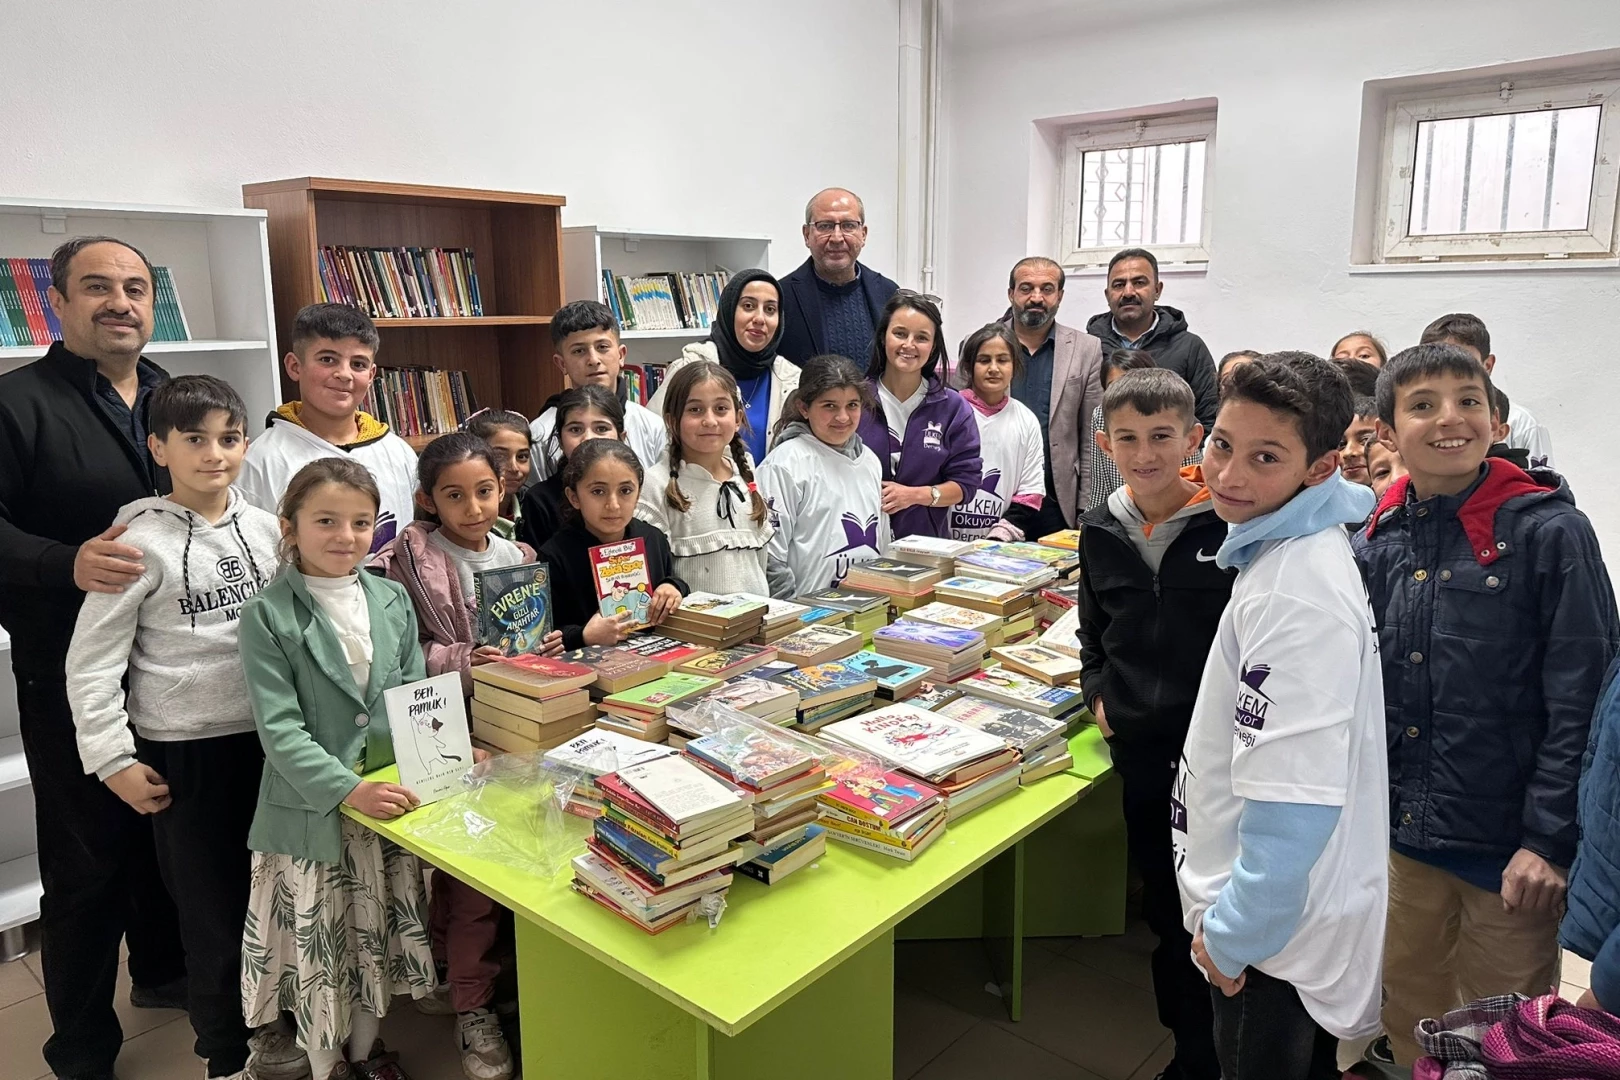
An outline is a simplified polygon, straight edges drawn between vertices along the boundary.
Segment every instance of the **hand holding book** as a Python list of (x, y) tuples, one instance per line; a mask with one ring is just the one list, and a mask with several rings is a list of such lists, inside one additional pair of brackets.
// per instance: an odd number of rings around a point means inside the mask
[(683, 597), (679, 590), (672, 584), (664, 583), (654, 591), (649, 609), (649, 620), (652, 625), (661, 624), (665, 618), (680, 607)]
[(618, 644), (626, 639), (639, 624), (634, 613), (629, 611), (621, 611), (609, 617), (597, 613), (591, 617), (582, 631), (583, 639), (586, 645), (610, 646)]

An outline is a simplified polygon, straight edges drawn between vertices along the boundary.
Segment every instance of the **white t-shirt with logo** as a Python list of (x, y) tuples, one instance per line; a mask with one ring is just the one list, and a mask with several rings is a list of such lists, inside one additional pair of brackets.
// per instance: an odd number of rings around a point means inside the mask
[[(928, 383), (925, 379), (908, 398), (901, 400), (879, 379), (878, 394), (892, 444), (896, 448), (903, 444), (911, 416), (922, 403), (928, 390)], [(898, 470), (901, 453), (897, 448), (888, 454), (891, 471)], [(878, 448), (870, 448), (877, 452), (883, 452)]]
[(1340, 806), (1342, 816), (1310, 875), (1307, 901), (1295, 933), (1280, 952), (1258, 965), (1263, 972), (1294, 985), (1315, 1022), (1339, 1038), (1357, 1038), (1379, 1031), (1381, 968), (1387, 902), (1388, 790), (1382, 677), (1370, 605), (1344, 529), (1333, 527), (1308, 536), (1272, 542), (1238, 576), (1206, 665), (1173, 798), (1172, 834), (1186, 926), (1193, 934), (1229, 879), (1237, 856), (1239, 819), (1245, 800)]
[(990, 416), (973, 409), (980, 436), (983, 476), (981, 484), (969, 500), (952, 507), (949, 520), (952, 540), (975, 540), (984, 537), (1006, 514), (1007, 507), (1016, 495), (1045, 496), (1045, 449), (1038, 420), (1028, 407), (1009, 397), (1001, 409)]

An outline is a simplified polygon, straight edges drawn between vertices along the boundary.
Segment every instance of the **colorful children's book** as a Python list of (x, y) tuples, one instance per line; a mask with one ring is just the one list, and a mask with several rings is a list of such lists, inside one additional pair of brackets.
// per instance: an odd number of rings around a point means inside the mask
[(643, 717), (661, 717), (666, 708), (707, 693), (720, 685), (720, 680), (706, 677), (679, 673), (672, 673), (655, 680), (606, 697), (602, 702), (602, 708), (607, 712)]
[(708, 654), (713, 651), (706, 646), (693, 644), (665, 635), (652, 632), (633, 633), (616, 647), (633, 652), (645, 658), (667, 664), (672, 668)]
[(990, 552), (976, 550), (962, 555), (955, 560), (957, 568), (961, 571), (1027, 588), (1042, 584), (1056, 576), (1056, 571), (1043, 562), (1030, 559), (1014, 558)]
[(685, 752), (705, 763), (731, 780), (756, 791), (770, 788), (819, 766), (818, 759), (795, 745), (786, 738), (753, 728), (732, 725), (688, 742)]
[(1031, 712), (979, 698), (965, 696), (942, 706), (936, 711), (941, 715), (956, 720), (1003, 739), (1024, 753), (1043, 748), (1054, 741), (1061, 741), (1067, 727), (1064, 721), (1037, 715)]
[(799, 693), (802, 705), (807, 708), (876, 691), (876, 680), (864, 672), (854, 669), (839, 661), (786, 671), (771, 676), (769, 681), (792, 688)]
[(1005, 753), (1010, 761), (1013, 756), (1005, 741), (947, 717), (917, 709), (907, 704), (896, 704), (831, 724), (823, 732), (823, 737), (866, 751), (913, 775), (932, 782), (946, 781), (976, 763)]
[(595, 588), (599, 599), (599, 613), (608, 619), (627, 612), (632, 616), (633, 627), (647, 626), (652, 588), (648, 571), (644, 538), (631, 538), (619, 542), (590, 547), (588, 552), (593, 570)]
[(1050, 686), (998, 665), (973, 673), (957, 684), (963, 692), (1031, 711), (1047, 717), (1064, 716), (1081, 708), (1083, 704), (1082, 696), (1077, 687), (1067, 686)]
[(1038, 542), (1043, 545), (1064, 549), (1073, 552), (1078, 552), (1080, 534), (1078, 530), (1060, 530), (1060, 531), (1040, 537)]
[(865, 649), (839, 661), (844, 665), (868, 675), (878, 683), (878, 693), (891, 699), (905, 697), (918, 687), (931, 671), (929, 667), (886, 656)]
[(938, 804), (941, 796), (938, 790), (916, 778), (892, 771), (878, 773), (862, 770), (852, 770), (837, 776), (835, 789), (818, 797), (820, 801), (881, 829), (893, 828)]
[(983, 635), (974, 631), (922, 622), (899, 621), (874, 632), (874, 642), (879, 645), (885, 642), (903, 642), (930, 646), (951, 652), (959, 652), (983, 647)]
[(553, 629), (553, 610), (550, 586), (550, 571), (547, 564), (537, 562), (512, 567), (474, 572), (475, 602), (478, 618), (478, 644), (498, 647), (505, 655), (540, 652), (544, 645), (544, 638)]
[(385, 690), (383, 694), (401, 785), (411, 790), (424, 805), (461, 791), (461, 778), (473, 765), (470, 735), (459, 673), (451, 672)]
[(674, 670), (678, 672), (708, 676), (713, 678), (726, 679), (749, 672), (777, 658), (777, 648), (748, 644), (742, 644), (689, 659), (676, 665)]

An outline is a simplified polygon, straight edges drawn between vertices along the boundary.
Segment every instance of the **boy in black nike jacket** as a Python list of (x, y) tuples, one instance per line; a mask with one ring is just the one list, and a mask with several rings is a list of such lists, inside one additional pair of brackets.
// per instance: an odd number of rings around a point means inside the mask
[(1128, 847), (1142, 877), (1144, 914), (1159, 941), (1152, 958), (1152, 973), (1160, 1020), (1177, 1040), (1174, 1072), (1189, 1080), (1218, 1080), (1209, 985), (1190, 959), (1191, 937), (1184, 928), (1171, 846), (1172, 787), (1208, 653), (1233, 586), (1233, 574), (1217, 568), (1214, 559), (1228, 528), (1215, 514), (1199, 465), (1182, 468), (1180, 462), (1202, 444), (1204, 429), (1195, 420), (1193, 391), (1179, 375), (1159, 368), (1126, 372), (1104, 392), (1104, 429), (1096, 435), (1099, 449), (1115, 461), (1124, 482), (1105, 503), (1081, 517), (1079, 619), (1083, 693), (1111, 749), (1116, 772), (1122, 780)]

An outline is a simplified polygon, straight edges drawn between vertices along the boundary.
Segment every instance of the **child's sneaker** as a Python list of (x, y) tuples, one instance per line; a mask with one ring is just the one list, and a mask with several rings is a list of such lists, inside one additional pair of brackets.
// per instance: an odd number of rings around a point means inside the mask
[(458, 1036), (463, 1072), (468, 1080), (510, 1080), (513, 1074), (513, 1059), (497, 1016), (486, 1007), (458, 1014)]
[(249, 1039), (250, 1058), (248, 1068), (249, 1076), (258, 1080), (304, 1080), (311, 1072), (309, 1060), (304, 1050), (298, 1046), (293, 1035), (285, 1031), (277, 1024), (271, 1024), (257, 1030)]
[(355, 1062), (350, 1065), (351, 1077), (338, 1078), (335, 1071), (332, 1080), (410, 1080), (409, 1076), (398, 1063), (398, 1055), (387, 1050), (379, 1037), (373, 1044), (370, 1053), (364, 1061)]

